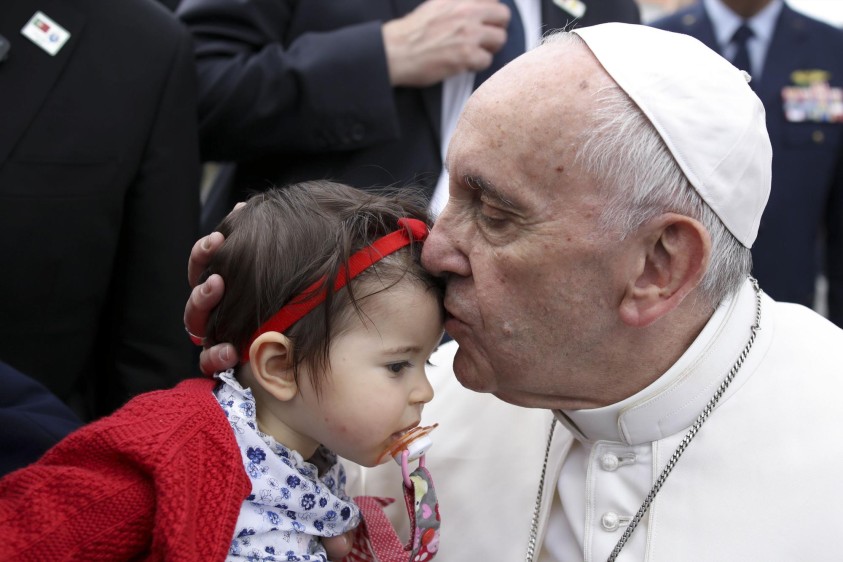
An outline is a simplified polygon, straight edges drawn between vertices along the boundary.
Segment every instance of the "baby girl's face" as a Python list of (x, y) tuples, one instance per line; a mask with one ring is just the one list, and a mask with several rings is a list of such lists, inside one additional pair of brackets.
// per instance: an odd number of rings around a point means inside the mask
[(433, 291), (422, 288), (418, 283), (405, 279), (388, 289), (361, 300), (362, 318), (352, 314), (351, 326), (333, 339), (329, 357), (331, 370), (324, 378), (319, 401), (315, 396), (306, 373), (300, 379), (301, 399), (308, 402), (309, 421), (301, 428), (315, 440), (343, 457), (365, 466), (377, 465), (384, 451), (404, 433), (419, 424), (423, 405), (432, 399), (433, 391), (425, 375), (425, 363), (436, 348), (442, 336), (441, 308)]

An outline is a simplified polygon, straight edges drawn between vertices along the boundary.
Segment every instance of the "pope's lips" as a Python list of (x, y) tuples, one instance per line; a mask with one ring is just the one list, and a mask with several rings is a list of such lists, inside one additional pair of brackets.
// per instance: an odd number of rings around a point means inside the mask
[(445, 309), (445, 322), (456, 322), (460, 324), (465, 324), (460, 315), (455, 311), (453, 306), (446, 302), (444, 307)]
[(449, 333), (453, 337), (455, 331), (461, 331), (466, 328), (466, 323), (463, 321), (456, 315), (447, 310), (446, 310), (444, 326), (445, 331)]

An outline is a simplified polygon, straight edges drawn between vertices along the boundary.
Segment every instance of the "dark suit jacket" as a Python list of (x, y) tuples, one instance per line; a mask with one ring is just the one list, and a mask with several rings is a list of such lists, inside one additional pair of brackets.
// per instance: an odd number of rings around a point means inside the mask
[(0, 477), (37, 460), (50, 448), (82, 424), (81, 420), (62, 402), (39, 383), (17, 371), (5, 363), (0, 362), (0, 388), (4, 389), (0, 397)]
[[(829, 71), (831, 87), (843, 87), (843, 31), (800, 14), (784, 5), (777, 23), (760, 80), (753, 80), (753, 86), (765, 106), (768, 127), (773, 149), (773, 175), (770, 199), (762, 217), (758, 238), (753, 248), (754, 273), (764, 290), (779, 300), (813, 306), (815, 279), (823, 268), (829, 280), (828, 312), (831, 320), (843, 327), (843, 135), (843, 123), (787, 122), (783, 111), (782, 88), (793, 85), (792, 74), (796, 70), (817, 69)], [(652, 24), (657, 27), (694, 36), (714, 50), (719, 51), (710, 19), (700, 3)]]
[[(182, 328), (183, 307), (189, 293), (184, 266), (198, 229), (198, 143), (195, 116), (195, 78), (190, 37), (167, 9), (147, 0), (16, 0), (0, 3), (0, 32), (12, 43), (9, 58), (0, 65), (0, 286), (0, 358), (41, 382), (63, 400), (72, 401), (86, 418), (109, 413), (133, 394), (171, 385), (196, 371), (194, 355)], [(52, 57), (20, 33), (37, 9), (71, 32), (69, 41)]]
[[(183, 0), (178, 13), (194, 35), (199, 81), (200, 134), (203, 159), (239, 161), (238, 186), (263, 190), (270, 181), (278, 184), (327, 177), (359, 187), (418, 183), (431, 194), (441, 171), (440, 136), (441, 85), (427, 88), (392, 88), (389, 82), (381, 31), (383, 22), (408, 14), (422, 2), (412, 0)], [(638, 9), (632, 0), (592, 0), (582, 21), (574, 23), (572, 17), (549, 0), (542, 0), (542, 14), (546, 30), (609, 21), (638, 22)], [(233, 199), (242, 199), (244, 193), (238, 192)]]

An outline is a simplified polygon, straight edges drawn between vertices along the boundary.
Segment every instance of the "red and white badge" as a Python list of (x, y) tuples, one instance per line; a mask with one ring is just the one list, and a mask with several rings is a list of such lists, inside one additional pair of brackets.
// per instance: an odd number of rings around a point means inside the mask
[(70, 33), (57, 23), (42, 12), (37, 11), (28, 22), (21, 30), (21, 34), (26, 37), (49, 54), (54, 56), (58, 53), (70, 37)]

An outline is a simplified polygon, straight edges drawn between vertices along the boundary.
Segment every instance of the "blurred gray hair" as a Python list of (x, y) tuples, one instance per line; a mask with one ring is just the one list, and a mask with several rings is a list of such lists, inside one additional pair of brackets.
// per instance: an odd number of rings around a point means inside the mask
[[(611, 232), (617, 232), (621, 240), (651, 220), (666, 212), (673, 212), (696, 219), (708, 230), (712, 245), (710, 264), (700, 283), (700, 296), (709, 307), (715, 308), (726, 298), (737, 292), (751, 271), (752, 261), (750, 250), (740, 243), (693, 188), (654, 127), (633, 101), (618, 85), (613, 84), (596, 92), (589, 125), (583, 132), (577, 147), (576, 162), (594, 177), (608, 201), (599, 219), (600, 226)], [(578, 35), (562, 32), (545, 37), (543, 43), (587, 46)]]

